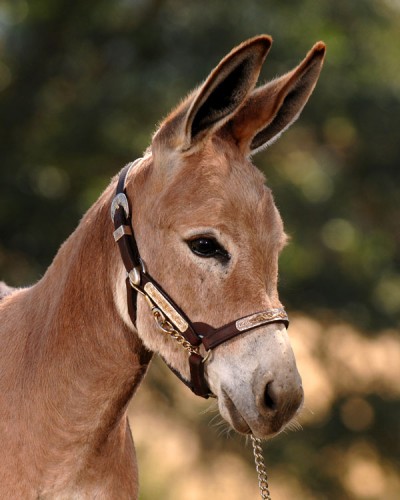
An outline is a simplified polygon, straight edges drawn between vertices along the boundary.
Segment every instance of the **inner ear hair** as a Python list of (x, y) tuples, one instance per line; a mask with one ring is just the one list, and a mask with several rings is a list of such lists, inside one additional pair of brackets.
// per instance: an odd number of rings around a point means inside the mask
[(250, 148), (253, 152), (267, 146), (272, 142), (278, 139), (282, 133), (296, 121), (313, 90), (316, 84), (321, 68), (320, 60), (313, 60), (312, 62), (303, 73), (301, 73), (299, 78), (294, 80), (294, 84), (292, 88), (284, 95), (283, 101), (276, 114), (267, 126), (256, 134), (252, 140)]
[(184, 121), (184, 139), (183, 150), (188, 149), (207, 135), (212, 133), (219, 128), (238, 111), (256, 84), (261, 68), (272, 42), (271, 36), (261, 35), (245, 42), (231, 51), (210, 74), (206, 81), (194, 95)]
[[(226, 78), (222, 79), (221, 83), (215, 87), (213, 91), (204, 103), (198, 109), (191, 123), (191, 138), (194, 139), (198, 134), (234, 111), (245, 98), (247, 93), (248, 81), (248, 77), (250, 70), (254, 63), (250, 57), (242, 61), (228, 74)], [(239, 86), (237, 82), (243, 82)]]
[(258, 151), (275, 140), (297, 119), (311, 94), (316, 84), (321, 70), (325, 52), (325, 45), (321, 42), (317, 42), (301, 63), (294, 69), (288, 73), (254, 90), (246, 100), (240, 111), (235, 114), (227, 125), (226, 130), (230, 133), (244, 154), (250, 154)]

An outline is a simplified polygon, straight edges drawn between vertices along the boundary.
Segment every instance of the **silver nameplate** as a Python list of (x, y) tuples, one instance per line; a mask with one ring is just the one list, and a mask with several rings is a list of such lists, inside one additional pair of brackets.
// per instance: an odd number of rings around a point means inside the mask
[(277, 308), (260, 312), (240, 319), (236, 321), (236, 328), (240, 331), (245, 331), (268, 323), (282, 320), (283, 321), (288, 321), (288, 316), (283, 308)]
[(172, 323), (177, 327), (180, 332), (185, 332), (188, 328), (188, 324), (185, 320), (176, 310), (172, 305), (151, 282), (145, 283), (144, 289), (147, 294), (151, 299), (159, 308)]

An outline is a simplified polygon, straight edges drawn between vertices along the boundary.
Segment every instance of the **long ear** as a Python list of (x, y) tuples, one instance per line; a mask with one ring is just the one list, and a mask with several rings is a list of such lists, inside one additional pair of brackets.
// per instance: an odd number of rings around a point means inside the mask
[(219, 128), (236, 113), (256, 84), (261, 68), (272, 42), (271, 36), (262, 35), (246, 41), (231, 51), (210, 74), (203, 85), (189, 96), (178, 109), (169, 116), (161, 126), (154, 139), (158, 138), (161, 142), (181, 151), (186, 151)]
[(316, 85), (323, 63), (325, 52), (325, 44), (319, 41), (313, 47), (302, 62), (292, 71), (270, 82), (254, 91), (241, 109), (228, 124), (231, 132), (244, 154), (254, 153), (267, 146), (279, 137), (298, 117)]

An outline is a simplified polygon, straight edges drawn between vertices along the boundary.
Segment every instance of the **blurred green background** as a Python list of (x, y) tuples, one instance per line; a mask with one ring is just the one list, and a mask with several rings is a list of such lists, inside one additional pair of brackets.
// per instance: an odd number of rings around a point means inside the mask
[[(64, 0), (2, 0), (0, 8), (0, 277), (15, 287), (35, 282), (46, 270), (58, 248), (116, 172), (145, 149), (158, 122), (192, 88), (197, 85), (233, 46), (258, 33), (269, 33), (275, 40), (260, 79), (266, 80), (293, 68), (315, 41), (324, 40), (328, 47), (327, 59), (319, 83), (300, 120), (271, 148), (254, 159), (258, 167), (265, 171), (292, 240), (281, 259), (280, 295), (294, 319), (290, 332), (305, 384), (306, 406), (300, 421), (303, 431), (286, 433), (264, 446), (274, 499), (400, 499), (400, 165), (400, 0), (245, 1), (129, 0), (71, 2)], [(159, 498), (185, 500), (258, 498), (250, 448), (243, 439), (221, 430), (208, 403), (195, 398), (156, 362), (132, 406), (131, 415), (133, 431), (138, 446), (143, 500)]]

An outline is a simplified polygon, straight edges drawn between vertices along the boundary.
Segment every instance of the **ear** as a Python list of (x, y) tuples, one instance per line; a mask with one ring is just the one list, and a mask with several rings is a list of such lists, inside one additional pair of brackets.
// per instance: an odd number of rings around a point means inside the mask
[(302, 62), (292, 71), (278, 78), (255, 90), (250, 96), (243, 107), (228, 124), (230, 131), (244, 154), (249, 154), (257, 152), (270, 144), (275, 140), (297, 119), (316, 85), (323, 63), (325, 52), (325, 44), (319, 41), (313, 47)]
[(157, 139), (175, 149), (184, 151), (189, 149), (224, 125), (239, 109), (255, 86), (263, 63), (273, 40), (265, 34), (251, 39), (243, 43), (231, 51), (210, 74), (203, 85), (186, 99), (181, 106), (166, 119), (152, 141)]

